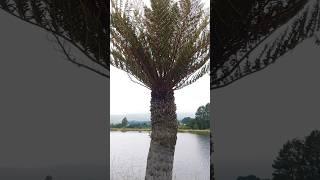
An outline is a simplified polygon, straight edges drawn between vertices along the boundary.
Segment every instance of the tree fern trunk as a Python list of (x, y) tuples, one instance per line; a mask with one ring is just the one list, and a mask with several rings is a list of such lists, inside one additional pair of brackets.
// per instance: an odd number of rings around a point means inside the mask
[(212, 134), (210, 131), (210, 180), (215, 180), (214, 175), (214, 167), (213, 152), (214, 152), (213, 145), (213, 141)]
[(174, 155), (177, 136), (177, 130), (178, 128), (176, 110), (176, 106), (174, 102), (174, 91), (152, 91), (151, 96), (151, 122), (152, 126), (151, 139), (147, 163), (145, 180), (172, 180), (172, 172), (174, 159)]

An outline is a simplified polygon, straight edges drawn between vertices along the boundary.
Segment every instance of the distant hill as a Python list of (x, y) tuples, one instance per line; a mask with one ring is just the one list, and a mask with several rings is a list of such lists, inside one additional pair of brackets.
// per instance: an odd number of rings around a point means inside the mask
[[(131, 114), (115, 115), (110, 115), (110, 124), (113, 123), (120, 123), (125, 116), (128, 120), (129, 121), (150, 121), (150, 112), (149, 114), (145, 114), (141, 113), (139, 114)], [(177, 115), (178, 120), (180, 120), (184, 118), (185, 117), (194, 117), (194, 113), (178, 113)]]
[(149, 121), (141, 121), (132, 120), (128, 121), (129, 126), (130, 125), (141, 124), (145, 123), (148, 124), (152, 123)]

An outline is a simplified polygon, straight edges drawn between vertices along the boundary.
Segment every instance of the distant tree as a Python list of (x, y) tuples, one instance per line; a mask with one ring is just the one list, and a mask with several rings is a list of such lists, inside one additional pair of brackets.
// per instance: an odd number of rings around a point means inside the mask
[(209, 129), (210, 127), (210, 103), (209, 103), (204, 106), (200, 106), (197, 110), (197, 112), (195, 114), (195, 120), (193, 124), (194, 127), (196, 123), (197, 124), (197, 128), (202, 129)]
[(130, 121), (129, 123), (128, 121), (128, 124), (127, 128), (141, 128), (139, 129), (146, 128), (150, 128), (151, 127), (150, 123), (146, 122), (134, 122)]
[(128, 121), (126, 117), (123, 118), (121, 123), (122, 127), (126, 127), (128, 125)]
[(190, 117), (186, 117), (182, 119), (181, 122), (181, 123), (186, 124), (187, 124), (193, 120), (194, 119)]
[(197, 110), (195, 114), (195, 118), (187, 117), (183, 118), (181, 121), (182, 123), (186, 125), (186, 126), (183, 127), (187, 127), (193, 129), (209, 129), (210, 127), (210, 116), (209, 118), (210, 110), (210, 103), (208, 103), (204, 106), (200, 106)]
[(311, 180), (320, 180), (320, 131), (316, 130), (314, 131), (312, 131), (310, 135), (306, 137), (305, 142), (305, 147), (304, 145), (305, 151), (305, 159), (307, 164), (306, 169), (306, 178), (304, 179)]
[(305, 138), (305, 140), (294, 139), (285, 143), (283, 147), (280, 151), (278, 156), (274, 162), (272, 166), (275, 170), (273, 173), (273, 180), (320, 180), (320, 131), (316, 130), (310, 133), (310, 135)]
[(53, 180), (52, 176), (46, 176), (45, 180)]
[(304, 145), (303, 141), (297, 139), (293, 139), (295, 140), (289, 141), (283, 145), (283, 147), (280, 151), (278, 156), (274, 162), (272, 166), (275, 170), (273, 174), (273, 180), (296, 180), (300, 179), (303, 180), (304, 178), (304, 170), (303, 172), (304, 164)]
[(250, 175), (248, 176), (240, 176), (236, 179), (239, 180), (262, 180), (254, 175)]
[(195, 121), (193, 121), (192, 125), (192, 129), (199, 129), (199, 126), (197, 122)]
[(197, 119), (206, 120), (210, 120), (209, 114), (210, 112), (210, 103), (208, 103), (208, 104), (204, 106), (200, 106), (197, 110), (197, 112), (195, 114), (195, 118)]
[(121, 123), (117, 123), (115, 124), (111, 124), (111, 128), (122, 128), (122, 124)]
[(209, 120), (210, 118), (210, 103), (207, 103), (205, 106), (206, 111), (204, 112), (208, 113), (204, 116), (208, 117)]

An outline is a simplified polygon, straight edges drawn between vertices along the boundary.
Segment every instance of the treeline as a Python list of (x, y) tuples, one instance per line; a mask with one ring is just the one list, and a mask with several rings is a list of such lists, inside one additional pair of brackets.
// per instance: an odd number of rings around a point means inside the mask
[(195, 114), (195, 118), (187, 117), (186, 117), (182, 119), (180, 124), (180, 128), (185, 129), (191, 128), (189, 129), (210, 129), (210, 103), (208, 103), (204, 106), (200, 106), (197, 110)]
[(262, 179), (254, 175), (251, 175), (247, 176), (240, 176), (236, 179), (239, 180), (271, 180), (269, 179)]
[[(303, 139), (296, 138), (285, 143), (282, 148), (279, 152), (277, 156), (272, 165), (274, 169), (272, 176), (272, 180), (320, 180), (320, 130), (314, 130), (307, 136)], [(244, 177), (238, 177), (237, 180), (264, 180), (252, 175)]]
[[(178, 120), (179, 128), (184, 129), (210, 129), (210, 115), (209, 117), (210, 111), (210, 103), (207, 103), (207, 104), (198, 108), (195, 114), (195, 118), (187, 117), (183, 118), (180, 122)], [(131, 128), (140, 129), (151, 128), (151, 124), (150, 121), (128, 121), (126, 117), (124, 117), (121, 122), (122, 123), (110, 124), (111, 128)]]
[(120, 122), (122, 123), (112, 124), (109, 126), (112, 128), (129, 128), (142, 129), (151, 128), (151, 126), (150, 121), (128, 121), (126, 117), (124, 117), (122, 121)]

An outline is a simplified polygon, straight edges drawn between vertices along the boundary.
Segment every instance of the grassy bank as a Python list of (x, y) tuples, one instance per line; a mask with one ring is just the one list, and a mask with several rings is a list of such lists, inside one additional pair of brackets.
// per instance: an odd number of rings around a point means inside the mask
[[(208, 135), (210, 134), (210, 130), (208, 129), (203, 130), (191, 129), (178, 129), (178, 132), (185, 133), (191, 133), (203, 135)], [(136, 131), (140, 132), (151, 131), (151, 129), (149, 128), (112, 128), (109, 130), (114, 131), (119, 131), (123, 132), (132, 131)]]

